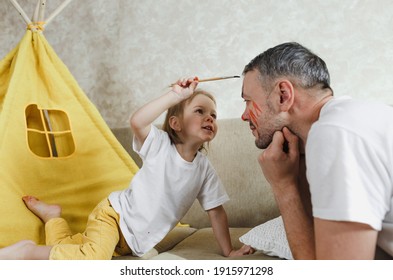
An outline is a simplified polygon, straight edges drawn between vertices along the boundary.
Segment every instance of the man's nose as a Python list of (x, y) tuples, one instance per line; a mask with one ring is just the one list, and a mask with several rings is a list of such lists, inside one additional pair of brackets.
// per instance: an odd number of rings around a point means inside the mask
[(242, 115), (241, 118), (243, 121), (248, 121), (249, 120), (249, 116), (247, 110), (247, 108)]

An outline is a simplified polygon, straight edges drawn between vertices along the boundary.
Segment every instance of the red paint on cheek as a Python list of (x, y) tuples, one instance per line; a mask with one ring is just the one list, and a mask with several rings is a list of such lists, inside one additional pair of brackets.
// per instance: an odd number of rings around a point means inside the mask
[(250, 119), (252, 123), (255, 127), (258, 127), (257, 118), (257, 117), (254, 113), (254, 112), (250, 110), (249, 116), (250, 114)]
[(252, 102), (252, 105), (255, 110), (258, 116), (259, 114), (260, 116), (260, 114), (262, 111), (259, 106), (259, 105), (254, 102)]
[(251, 103), (252, 108), (251, 108), (249, 113), (251, 122), (253, 123), (255, 127), (258, 127), (258, 119), (261, 114), (262, 111), (258, 105), (254, 102)]

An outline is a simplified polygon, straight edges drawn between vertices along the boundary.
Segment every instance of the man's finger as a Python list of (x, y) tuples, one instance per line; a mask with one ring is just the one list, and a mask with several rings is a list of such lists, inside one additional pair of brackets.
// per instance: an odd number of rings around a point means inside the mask
[(272, 142), (271, 143), (267, 149), (268, 149), (273, 153), (282, 152), (282, 148), (285, 141), (285, 139), (283, 133), (280, 131), (276, 131), (273, 136)]
[(284, 127), (283, 130), (283, 137), (284, 137), (288, 144), (289, 153), (293, 154), (298, 152), (298, 137), (294, 134), (286, 127)]

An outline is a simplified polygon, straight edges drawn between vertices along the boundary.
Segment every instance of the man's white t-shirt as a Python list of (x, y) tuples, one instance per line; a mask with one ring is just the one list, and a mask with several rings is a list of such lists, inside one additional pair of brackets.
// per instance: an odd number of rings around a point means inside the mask
[(393, 257), (393, 108), (375, 102), (356, 101), (347, 97), (333, 98), (323, 106), (318, 121), (313, 124), (308, 136), (306, 146), (306, 156), (307, 176), (311, 192), (314, 217), (328, 220), (357, 222), (367, 224), (379, 232), (378, 239), (378, 245)]
[(230, 200), (219, 178), (205, 155), (198, 152), (193, 161), (189, 162), (183, 159), (177, 151), (175, 145), (172, 145), (168, 134), (152, 125), (150, 132), (139, 151), (134, 138), (133, 147), (143, 161), (143, 167), (136, 173), (127, 189), (109, 194), (109, 199), (112, 206), (120, 217), (120, 228), (127, 243), (135, 254), (139, 256), (144, 254), (162, 240), (169, 231), (173, 229), (190, 208), (197, 198), (205, 211), (221, 205)]

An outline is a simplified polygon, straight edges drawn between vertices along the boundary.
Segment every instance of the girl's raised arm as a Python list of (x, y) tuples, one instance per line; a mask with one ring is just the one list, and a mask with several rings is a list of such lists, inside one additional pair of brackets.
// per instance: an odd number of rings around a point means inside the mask
[(130, 121), (131, 128), (133, 131), (136, 141), (141, 147), (150, 131), (151, 125), (160, 115), (172, 106), (173, 106), (192, 95), (192, 94), (197, 86), (198, 82), (195, 78), (189, 78), (187, 79), (181, 79), (175, 83), (172, 87), (170, 91), (159, 97), (151, 101), (140, 108), (131, 116)]

